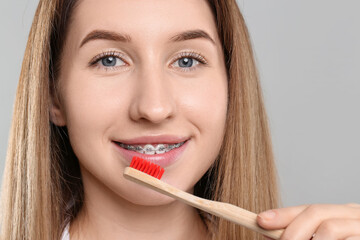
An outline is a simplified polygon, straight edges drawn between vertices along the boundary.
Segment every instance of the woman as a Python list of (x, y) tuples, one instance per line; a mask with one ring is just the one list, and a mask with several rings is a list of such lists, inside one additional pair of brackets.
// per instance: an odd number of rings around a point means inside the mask
[[(39, 4), (29, 38), (17, 94), (5, 173), (2, 232), (3, 239), (59, 239), (65, 227), (69, 229), (71, 240), (82, 239), (263, 239), (259, 235), (223, 220), (212, 217), (171, 199), (127, 181), (121, 176), (132, 155), (138, 155), (163, 165), (166, 170), (162, 180), (199, 196), (232, 203), (254, 212), (277, 208), (278, 202), (274, 167), (269, 133), (258, 80), (246, 27), (235, 1), (152, 1), (111, 0), (101, 1), (66, 1), (42, 0)], [(354, 204), (336, 206), (324, 205), (295, 207), (259, 213), (258, 223), (267, 229), (287, 228), (282, 239), (309, 239), (314, 235), (315, 239), (354, 239), (359, 235), (359, 205)]]

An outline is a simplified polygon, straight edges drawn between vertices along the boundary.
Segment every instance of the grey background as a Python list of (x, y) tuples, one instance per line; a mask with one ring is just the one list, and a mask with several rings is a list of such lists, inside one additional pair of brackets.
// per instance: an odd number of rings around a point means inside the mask
[[(284, 206), (312, 203), (337, 203), (360, 202), (359, 180), (360, 156), (359, 140), (360, 132), (360, 112), (359, 108), (360, 98), (360, 17), (360, 1), (356, 0), (335, 1), (331, 0), (301, 0), (296, 1), (282, 0), (237, 0), (248, 24), (256, 55), (272, 132), (275, 155), (277, 161), (282, 197)], [(27, 37), (38, 0), (0, 1), (0, 71), (2, 76), (0, 82), (0, 171), (2, 177), (14, 97)]]

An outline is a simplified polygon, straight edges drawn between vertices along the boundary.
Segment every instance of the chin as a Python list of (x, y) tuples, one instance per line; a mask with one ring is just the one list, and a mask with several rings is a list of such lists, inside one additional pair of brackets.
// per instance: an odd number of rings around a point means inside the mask
[[(132, 204), (140, 205), (145, 206), (158, 206), (171, 204), (177, 200), (166, 195), (158, 192), (152, 189), (130, 181), (123, 178), (123, 182), (118, 187), (117, 195), (118, 195), (126, 201)], [(188, 175), (188, 178), (182, 178), (183, 175), (177, 176), (175, 174), (171, 176), (164, 176), (161, 181), (165, 182), (183, 191), (187, 192), (192, 193), (194, 186), (198, 180), (199, 176), (192, 176), (192, 174)]]
[(132, 204), (146, 206), (158, 206), (170, 204), (177, 200), (157, 192), (151, 189), (132, 182), (130, 182), (123, 193), (123, 190), (120, 194), (120, 196), (126, 201), (127, 201)]

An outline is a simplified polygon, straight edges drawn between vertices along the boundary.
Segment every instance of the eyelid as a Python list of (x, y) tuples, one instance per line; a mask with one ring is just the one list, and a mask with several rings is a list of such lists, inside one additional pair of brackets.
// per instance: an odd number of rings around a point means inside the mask
[(106, 51), (99, 54), (92, 58), (89, 63), (89, 66), (93, 66), (99, 62), (102, 58), (113, 56), (118, 58), (125, 63), (127, 64), (129, 63), (125, 60), (126, 56), (123, 53), (115, 51), (111, 50), (113, 51)]
[[(185, 51), (178, 53), (171, 61), (170, 66), (172, 65), (181, 58), (190, 57), (198, 61), (198, 64), (195, 66), (187, 68), (175, 67), (181, 71), (192, 71), (199, 67), (198, 65), (208, 65), (208, 63), (201, 53), (191, 50), (185, 50)], [(126, 55), (122, 53), (117, 51), (112, 50), (110, 51), (105, 51), (97, 55), (90, 60), (89, 65), (90, 67), (94, 67), (103, 58), (112, 56), (118, 58), (122, 61), (129, 66), (129, 63), (125, 60), (126, 56)], [(126, 66), (110, 67), (103, 67), (99, 66), (97, 67), (102, 68), (106, 70), (115, 70), (118, 68), (123, 68)]]
[[(197, 52), (193, 51), (185, 51), (176, 55), (174, 59), (172, 60), (170, 65), (171, 67), (176, 69), (179, 71), (184, 72), (188, 72), (193, 71), (200, 67), (202, 65), (208, 65), (208, 64), (207, 60), (203, 57), (203, 55)], [(180, 67), (173, 67), (172, 65), (177, 61), (182, 58), (186, 58), (184, 57), (189, 57), (194, 59), (199, 62), (195, 66), (186, 68)]]
[(178, 53), (171, 62), (172, 65), (175, 61), (176, 61), (182, 58), (187, 57), (191, 57), (203, 64), (207, 65), (208, 63), (206, 59), (205, 59), (201, 53), (194, 51), (190, 50), (192, 51), (186, 51)]

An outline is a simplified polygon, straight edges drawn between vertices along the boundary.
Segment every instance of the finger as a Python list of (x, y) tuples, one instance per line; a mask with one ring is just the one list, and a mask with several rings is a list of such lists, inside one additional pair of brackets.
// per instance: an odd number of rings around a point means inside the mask
[(267, 240), (272, 240), (274, 239), (264, 236), (264, 239)]
[(355, 207), (347, 205), (311, 205), (299, 214), (287, 227), (281, 239), (310, 239), (312, 235), (317, 229), (325, 220), (334, 219), (341, 219), (356, 220), (360, 220), (360, 208)]
[(358, 236), (354, 236), (346, 238), (345, 240), (360, 240), (360, 235)]
[(344, 239), (348, 238), (352, 236), (360, 235), (360, 220), (348, 219), (331, 219), (323, 221), (316, 231), (316, 234), (313, 240), (317, 240), (324, 239), (331, 240)]
[(309, 205), (301, 205), (299, 206), (291, 207), (275, 209), (270, 210), (263, 212), (259, 213), (257, 217), (257, 221), (260, 226), (266, 229), (281, 229), (286, 227), (289, 223), (293, 221), (293, 219), (306, 209)]

